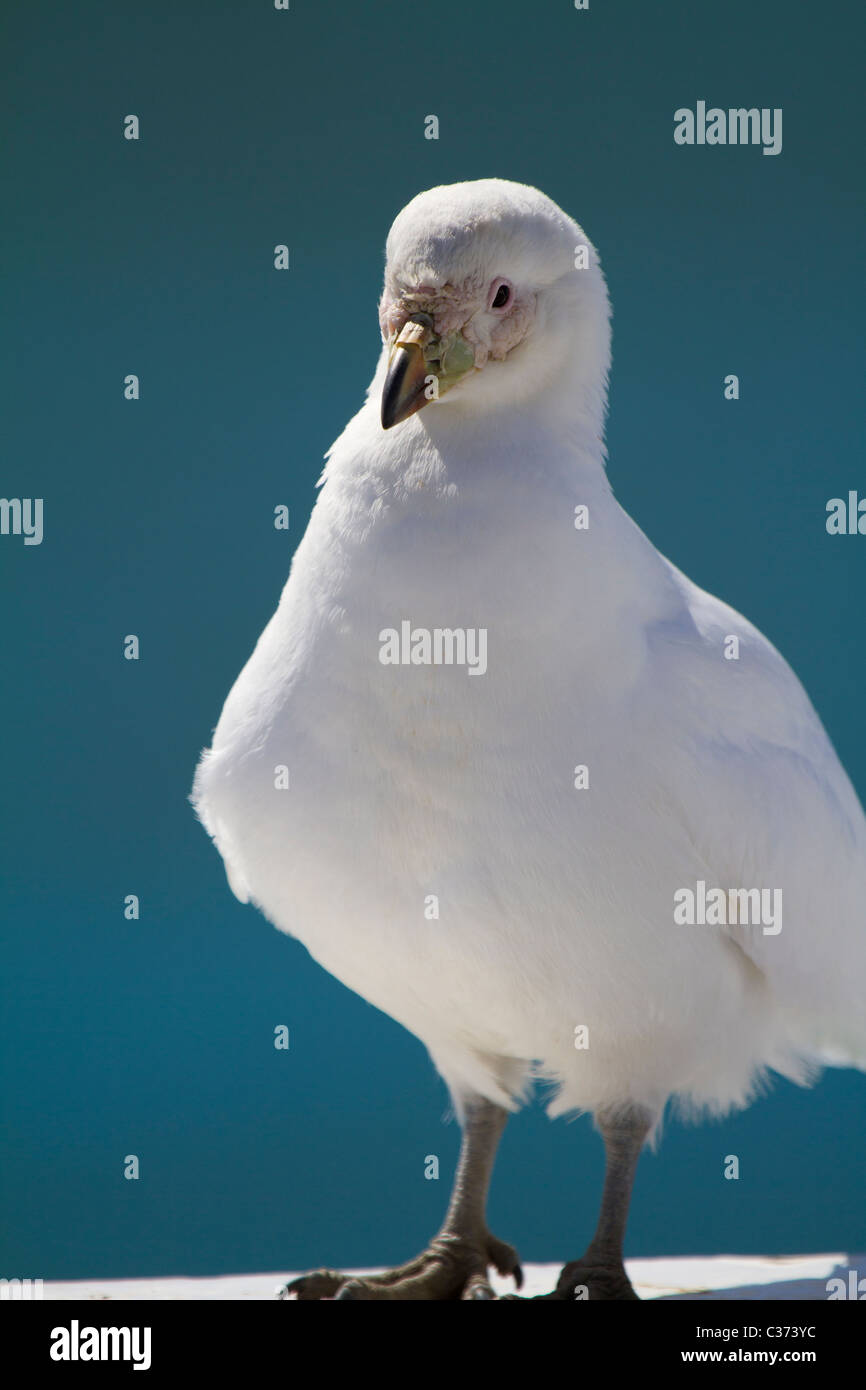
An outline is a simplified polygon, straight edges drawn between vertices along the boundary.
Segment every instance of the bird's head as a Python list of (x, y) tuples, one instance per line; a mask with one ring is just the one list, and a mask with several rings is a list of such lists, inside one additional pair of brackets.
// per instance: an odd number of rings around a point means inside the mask
[(385, 282), (378, 316), (388, 357), (380, 410), (383, 429), (392, 428), (433, 401), (474, 413), (521, 404), (547, 393), (600, 430), (604, 414), (610, 353), (609, 304), (597, 254), (579, 226), (537, 189), (508, 181), (489, 179), (437, 187), (417, 195), (396, 218), (387, 240)]

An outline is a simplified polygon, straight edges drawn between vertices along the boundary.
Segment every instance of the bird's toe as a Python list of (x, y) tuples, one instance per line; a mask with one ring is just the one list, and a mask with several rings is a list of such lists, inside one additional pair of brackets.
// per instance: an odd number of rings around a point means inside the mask
[(490, 1265), (503, 1277), (512, 1277), (518, 1290), (523, 1286), (523, 1271), (517, 1251), (512, 1246), (492, 1235), (488, 1234), (487, 1241), (487, 1253)]
[(334, 1296), (334, 1301), (369, 1301), (377, 1296), (363, 1279), (346, 1279), (339, 1290)]
[(277, 1297), (282, 1300), (315, 1301), (334, 1298), (347, 1280), (346, 1275), (335, 1271), (323, 1269), (299, 1277), (285, 1284), (278, 1290)]
[(498, 1297), (485, 1275), (475, 1274), (468, 1279), (461, 1295), (461, 1301), (495, 1301)]

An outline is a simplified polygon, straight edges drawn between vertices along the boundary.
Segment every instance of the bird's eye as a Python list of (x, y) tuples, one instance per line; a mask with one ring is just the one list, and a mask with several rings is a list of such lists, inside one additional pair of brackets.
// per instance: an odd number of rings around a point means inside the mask
[(490, 303), (491, 309), (500, 309), (505, 307), (510, 301), (512, 293), (511, 287), (507, 281), (500, 280), (495, 282), (492, 288), (492, 297)]

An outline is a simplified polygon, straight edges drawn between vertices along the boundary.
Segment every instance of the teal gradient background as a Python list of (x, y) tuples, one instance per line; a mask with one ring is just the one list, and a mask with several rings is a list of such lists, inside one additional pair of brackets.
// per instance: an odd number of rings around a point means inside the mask
[[(359, 405), (378, 352), (377, 304), (387, 226), (411, 195), (436, 183), (494, 175), (535, 183), (581, 221), (602, 254), (614, 306), (614, 359), (608, 439), (614, 491), (657, 546), (701, 585), (745, 612), (781, 649), (805, 683), (861, 795), (866, 794), (864, 592), (866, 537), (828, 537), (825, 502), (866, 484), (856, 403), (862, 399), (862, 10), (836, 0), (735, 0), (720, 8), (685, 0), (528, 3), (444, 0), (432, 7), (295, 0), (287, 14), (262, 3), (84, 3), (72, 6), (11, 5), (5, 21), (5, 242), (4, 495), (45, 498), (44, 544), (2, 536), (4, 716), (3, 1276), (58, 1278), (246, 1271), (396, 1262), (422, 1247), (442, 1215), (459, 1136), (442, 1083), (415, 1039), (347, 991), (229, 892), (219, 859), (186, 803), (194, 768), (230, 686), (274, 607), (311, 507), (324, 451)], [(746, 1113), (697, 1128), (669, 1124), (659, 1153), (642, 1158), (626, 1249), (633, 1255), (854, 1250), (866, 1246), (863, 1182), (866, 1076), (829, 1071), (812, 1092), (780, 1082)], [(490, 1225), (529, 1259), (575, 1258), (595, 1222), (603, 1154), (588, 1119), (550, 1124), (537, 1104), (510, 1124), (494, 1176)], [(696, 103), (784, 108), (784, 149), (676, 147), (672, 113)], [(122, 659), (124, 634), (140, 635), (141, 661)], [(123, 920), (125, 894), (141, 895), (141, 921)], [(291, 271), (273, 270), (273, 246), (291, 246)], [(140, 375), (141, 401), (123, 400), (123, 377)], [(723, 376), (740, 375), (741, 400), (723, 400)], [(722, 1180), (724, 1155), (740, 1156), (740, 1181)], [(423, 1180), (425, 1155), (440, 1155), (442, 1180)], [(291, 507), (290, 532), (272, 529), (276, 504)], [(291, 1027), (291, 1051), (274, 1051), (273, 1028)], [(141, 1180), (123, 1180), (123, 1157), (140, 1156)], [(123, 116), (140, 116), (141, 140), (123, 139)], [(440, 116), (439, 142), (422, 138), (427, 113)]]

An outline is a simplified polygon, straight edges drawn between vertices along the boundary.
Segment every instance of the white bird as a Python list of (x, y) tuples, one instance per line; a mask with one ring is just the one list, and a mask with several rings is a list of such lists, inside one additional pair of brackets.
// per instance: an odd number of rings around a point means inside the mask
[[(748, 1103), (769, 1069), (805, 1083), (824, 1061), (866, 1063), (866, 821), (854, 791), (800, 683), (778, 652), (744, 617), (694, 585), (660, 554), (615, 501), (606, 476), (603, 434), (610, 352), (609, 303), (597, 253), (579, 226), (537, 189), (485, 179), (422, 192), (398, 216), (389, 235), (380, 321), (384, 345), (366, 401), (328, 453), (322, 489), (277, 609), (232, 690), (197, 774), (193, 802), (222, 855), (233, 891), (302, 943), (325, 969), (422, 1039), (449, 1089), (465, 1133), (446, 1222), (427, 1250), (401, 1269), (360, 1281), (329, 1270), (305, 1276), (288, 1289), (299, 1298), (490, 1298), (489, 1266), (521, 1278), (516, 1252), (488, 1232), (484, 1204), (499, 1134), (536, 1077), (557, 1084), (548, 1112), (593, 1111), (609, 1159), (598, 1226), (583, 1258), (566, 1265), (551, 1297), (633, 1298), (621, 1248), (635, 1165), (670, 1099), (686, 1111), (721, 1113)], [(663, 470), (664, 456), (648, 447), (646, 465)]]

